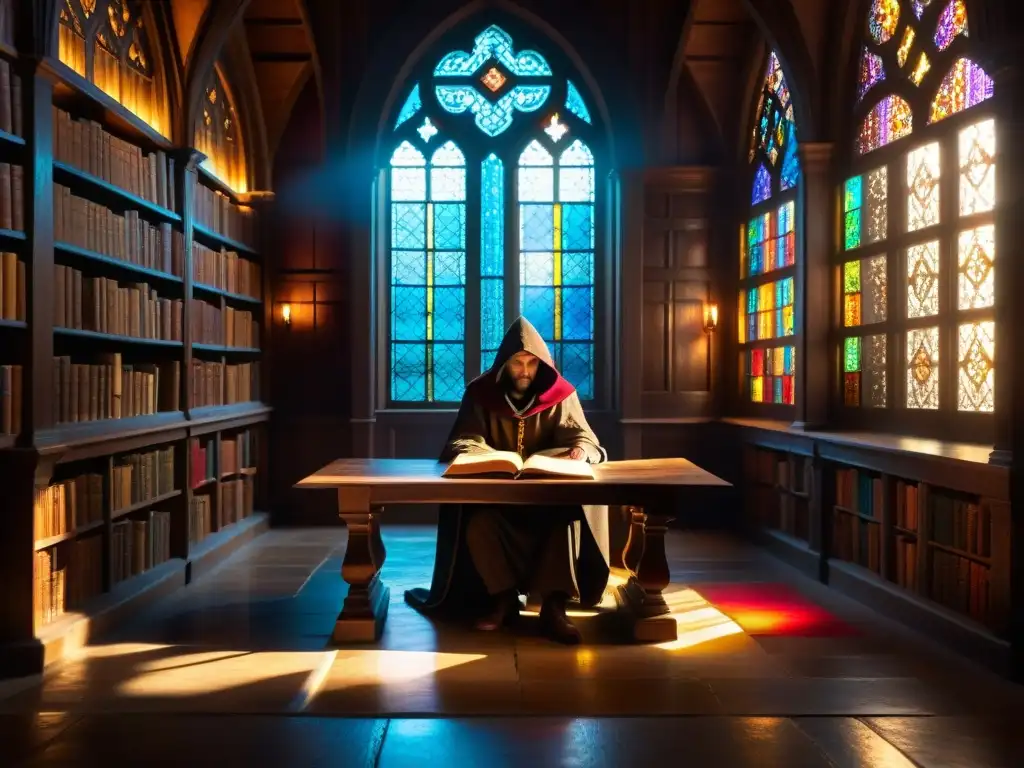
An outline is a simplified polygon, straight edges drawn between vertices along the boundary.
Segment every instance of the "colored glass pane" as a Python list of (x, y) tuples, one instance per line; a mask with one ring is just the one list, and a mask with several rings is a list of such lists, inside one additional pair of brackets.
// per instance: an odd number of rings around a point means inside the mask
[(914, 41), (916, 36), (913, 27), (906, 27), (899, 47), (897, 51), (897, 62), (901, 68), (905, 65), (910, 52), (912, 50)]
[(425, 117), (423, 122), (417, 131), (423, 141), (427, 144), (438, 133), (438, 129), (433, 124), (429, 117)]
[(785, 405), (794, 405), (795, 348), (790, 346), (749, 350), (744, 353), (744, 366), (748, 382), (748, 393), (751, 401), (757, 403), (769, 403)]
[(793, 202), (783, 203), (776, 211), (769, 211), (754, 217), (748, 223), (746, 250), (747, 254), (748, 272), (747, 276), (751, 277), (794, 265), (795, 261), (795, 234), (794, 230), (795, 206)]
[(995, 205), (995, 155), (996, 149), (994, 120), (988, 118), (960, 131), (958, 139), (959, 169), (960, 174), (959, 195), (959, 213), (963, 215), (992, 211)]
[(886, 355), (886, 337), (883, 333), (860, 337), (848, 337), (843, 342), (842, 349), (843, 371), (843, 390), (844, 404), (848, 406), (883, 407), (887, 406)]
[(594, 252), (593, 225), (595, 184), (592, 152), (584, 142), (575, 139), (556, 159), (536, 140), (527, 145), (519, 159), (517, 192), (520, 203), (520, 305), (522, 313), (531, 320), (550, 347), (557, 367), (576, 388), (582, 399), (593, 398), (594, 377), (593, 356), (594, 313)]
[(413, 87), (402, 107), (395, 124), (396, 128), (400, 126), (413, 117), (422, 107), (419, 85), (417, 82)]
[(994, 87), (993, 82), (980, 66), (966, 58), (960, 58), (954, 64), (949, 72), (941, 82), (931, 106), (930, 122), (934, 123), (979, 104), (992, 96)]
[(978, 412), (994, 412), (994, 367), (995, 323), (991, 321), (961, 324), (958, 330), (958, 392), (957, 396), (958, 410)]
[(933, 316), (939, 313), (939, 244), (937, 240), (910, 247), (907, 251), (906, 259), (907, 271), (907, 318), (913, 318)]
[(582, 96), (572, 81), (566, 80), (566, 96), (565, 107), (571, 112), (589, 125), (592, 121), (589, 111)]
[(939, 19), (934, 37), (934, 42), (939, 51), (946, 49), (958, 35), (967, 36), (968, 32), (966, 8), (963, 0), (951, 0), (944, 9)]
[(868, 26), (872, 38), (878, 43), (885, 43), (892, 37), (897, 28), (900, 12), (899, 0), (872, 0)]
[(437, 147), (428, 164), (422, 154), (408, 142), (402, 142), (391, 157), (391, 320), (390, 325), (391, 399), (397, 401), (427, 401), (448, 402), (460, 400), (464, 384), (465, 272), (465, 160), (461, 151), (452, 141)]
[(752, 200), (752, 204), (757, 204), (766, 200), (771, 196), (771, 177), (764, 165), (762, 164), (757, 167), (754, 178)]
[(873, 107), (862, 123), (859, 133), (857, 146), (859, 154), (865, 154), (906, 136), (912, 132), (912, 112), (908, 103), (898, 95), (889, 94)]
[(906, 407), (912, 409), (937, 409), (939, 404), (939, 329), (935, 327), (908, 330), (907, 332), (906, 351)]
[(907, 231), (914, 231), (938, 224), (940, 220), (940, 150), (937, 141), (912, 150), (907, 156)]
[(745, 324), (746, 328), (745, 335), (746, 341), (761, 340), (793, 335), (794, 331), (794, 311), (793, 306), (794, 292), (794, 282), (792, 277), (773, 282), (766, 283), (746, 291)]
[(534, 112), (542, 107), (550, 93), (550, 85), (516, 85), (495, 102), (483, 96), (474, 86), (452, 85), (436, 85), (435, 90), (436, 97), (442, 108), (453, 114), (461, 114), (468, 111), (474, 115), (475, 125), (488, 136), (498, 136), (511, 126), (515, 112)]
[(850, 250), (885, 239), (887, 232), (887, 170), (885, 165), (862, 176), (850, 177), (843, 186), (843, 197), (844, 250)]
[(921, 52), (918, 57), (917, 61), (910, 74), (911, 81), (916, 85), (920, 85), (926, 75), (930, 70), (931, 66), (930, 61), (925, 53)]
[(995, 228), (991, 224), (960, 232), (958, 239), (958, 309), (963, 310), (986, 308), (994, 306), (994, 280)]
[(489, 369), (493, 361), (504, 332), (504, 170), (502, 162), (493, 152), (481, 164), (481, 252), (480, 263), (481, 279), (480, 290), (481, 312), (481, 371)]
[(473, 75), (492, 59), (500, 63), (504, 68), (517, 77), (527, 77), (550, 76), (552, 72), (544, 57), (534, 51), (522, 51), (515, 53), (511, 36), (497, 25), (491, 25), (474, 38), (474, 47), (471, 52), (453, 51), (444, 56), (436, 66), (434, 72), (435, 77), (464, 77)]
[(867, 48), (863, 48), (861, 53), (858, 83), (858, 100), (862, 99), (863, 97), (872, 87), (885, 78), (885, 71), (883, 62), (881, 57), (874, 53), (870, 52)]

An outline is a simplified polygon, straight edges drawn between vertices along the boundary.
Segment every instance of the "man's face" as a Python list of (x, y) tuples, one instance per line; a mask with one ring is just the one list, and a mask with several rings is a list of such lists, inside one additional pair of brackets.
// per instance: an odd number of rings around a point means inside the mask
[(537, 373), (540, 359), (528, 352), (520, 351), (510, 358), (506, 365), (506, 371), (513, 388), (520, 393), (526, 392), (530, 388)]

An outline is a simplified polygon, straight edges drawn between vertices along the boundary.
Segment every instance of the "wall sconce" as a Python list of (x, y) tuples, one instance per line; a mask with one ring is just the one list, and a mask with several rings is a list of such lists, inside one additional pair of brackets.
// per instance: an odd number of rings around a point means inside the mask
[(290, 327), (292, 319), (291, 305), (287, 303), (282, 305), (282, 318), (285, 325)]
[(704, 331), (709, 334), (713, 333), (717, 329), (718, 321), (718, 305), (715, 303), (706, 303), (704, 306)]

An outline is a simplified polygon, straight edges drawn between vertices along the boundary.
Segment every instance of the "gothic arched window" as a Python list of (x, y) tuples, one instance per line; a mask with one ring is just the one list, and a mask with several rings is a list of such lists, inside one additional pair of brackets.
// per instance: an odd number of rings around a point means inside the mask
[(165, 137), (169, 131), (166, 94), (148, 43), (141, 5), (127, 0), (57, 0), (59, 4), (59, 27), (58, 54), (60, 61), (91, 82)]
[(247, 172), (243, 144), (232, 95), (222, 74), (219, 66), (215, 66), (204, 92), (202, 115), (195, 129), (195, 148), (206, 156), (200, 166), (238, 193), (248, 192)]
[(841, 400), (847, 407), (896, 409), (916, 425), (929, 410), (940, 420), (959, 412), (991, 412), (994, 407), (994, 280), (995, 130), (989, 104), (994, 82), (968, 56), (968, 22), (963, 0), (872, 0), (858, 67), (856, 126), (851, 175), (840, 189), (844, 231), (839, 258), (842, 285)]
[(493, 24), (476, 35), (471, 49), (447, 52), (410, 87), (395, 120), (388, 175), (388, 288), (389, 400), (398, 404), (459, 402), (466, 382), (490, 367), (507, 324), (523, 313), (545, 337), (560, 370), (585, 401), (595, 396), (595, 220), (596, 182), (593, 121), (582, 94), (564, 73), (557, 73), (541, 52), (517, 48), (507, 31)]
[(740, 231), (741, 277), (738, 312), (739, 339), (745, 398), (751, 402), (793, 405), (795, 401), (795, 370), (794, 321), (796, 246), (796, 195), (801, 176), (792, 98), (777, 55), (771, 51), (752, 130), (748, 159), (751, 178), (751, 215)]

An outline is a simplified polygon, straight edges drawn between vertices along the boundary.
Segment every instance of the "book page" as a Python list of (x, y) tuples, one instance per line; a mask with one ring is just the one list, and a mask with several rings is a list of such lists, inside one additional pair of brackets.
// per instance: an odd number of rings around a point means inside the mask
[(490, 451), (482, 453), (464, 453), (456, 456), (443, 473), (443, 477), (465, 476), (494, 473), (503, 473), (514, 476), (522, 467), (522, 462), (517, 453), (509, 451)]
[(583, 479), (596, 479), (590, 464), (584, 461), (561, 458), (536, 453), (532, 455), (523, 463), (522, 476), (553, 476)]

